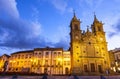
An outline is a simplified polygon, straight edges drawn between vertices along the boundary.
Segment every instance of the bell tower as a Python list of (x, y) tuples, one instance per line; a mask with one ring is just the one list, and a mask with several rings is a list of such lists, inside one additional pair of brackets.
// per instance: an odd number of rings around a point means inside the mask
[(103, 27), (103, 23), (98, 20), (96, 16), (97, 15), (94, 15), (94, 19), (93, 23), (91, 27), (92, 28), (92, 32), (95, 34), (97, 34), (101, 32), (102, 33), (104, 33)]
[(75, 16), (75, 12), (74, 15), (71, 21), (70, 26), (70, 41), (71, 41), (70, 45), (71, 49), (70, 47), (71, 55), (71, 72), (72, 74), (76, 74), (80, 73), (80, 63), (77, 62), (80, 62), (79, 57), (81, 48), (80, 50), (80, 46), (81, 34), (80, 26), (80, 22), (81, 23), (79, 19), (77, 19), (76, 14)]
[(98, 20), (95, 14), (94, 16), (94, 20), (92, 25), (91, 26), (92, 32), (96, 37), (97, 35), (97, 37), (99, 41), (103, 41), (106, 42), (105, 35), (105, 33), (103, 29), (103, 23)]

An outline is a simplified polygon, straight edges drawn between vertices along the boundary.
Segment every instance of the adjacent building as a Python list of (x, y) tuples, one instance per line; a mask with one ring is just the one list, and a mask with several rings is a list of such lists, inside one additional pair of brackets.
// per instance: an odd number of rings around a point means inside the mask
[(6, 70), (4, 71), (9, 72), (16, 72), (31, 73), (43, 74), (46, 73), (50, 75), (57, 75), (70, 74), (71, 62), (70, 56), (70, 52), (68, 51), (63, 51), (63, 48), (51, 48), (47, 47), (45, 48), (35, 48), (34, 50), (22, 51), (16, 52), (11, 54), (10, 56), (4, 55), (0, 57), (0, 71), (3, 72), (4, 70), (5, 61), (9, 62), (8, 63), (6, 66)]
[(9, 59), (10, 56), (6, 54), (5, 54), (1, 56), (0, 57), (0, 72), (2, 72), (6, 71)]
[(110, 57), (111, 70), (113, 70), (115, 72), (119, 72), (120, 74), (120, 49), (116, 50), (116, 49), (112, 50), (109, 51)]

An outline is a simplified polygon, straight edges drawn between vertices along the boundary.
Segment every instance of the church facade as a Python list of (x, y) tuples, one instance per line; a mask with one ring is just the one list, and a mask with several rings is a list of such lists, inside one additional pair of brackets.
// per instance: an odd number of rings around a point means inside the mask
[(94, 20), (92, 26), (91, 24), (91, 29), (87, 28), (87, 30), (86, 31), (82, 31), (80, 26), (81, 22), (79, 19), (78, 20), (75, 14), (74, 15), (71, 21), (70, 26), (70, 44), (71, 60), (71, 73), (74, 74), (97, 74), (104, 73), (109, 70), (110, 66), (109, 55), (107, 47), (107, 41), (106, 43), (105, 33), (103, 29), (103, 23), (99, 21), (96, 17), (96, 15), (94, 15)]

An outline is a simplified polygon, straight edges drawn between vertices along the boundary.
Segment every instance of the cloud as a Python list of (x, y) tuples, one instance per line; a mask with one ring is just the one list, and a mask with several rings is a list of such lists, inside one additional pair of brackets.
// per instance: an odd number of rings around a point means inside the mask
[(76, 0), (79, 4), (79, 6), (83, 9), (87, 7), (88, 9), (94, 11), (101, 5), (104, 0)]
[[(44, 37), (41, 36), (41, 25), (38, 21), (38, 20), (31, 21), (27, 21), (20, 18), (19, 16), (19, 12), (16, 5), (17, 4), (15, 0), (0, 0), (0, 5), (1, 3), (0, 8), (0, 39), (1, 37), (0, 42), (0, 46), (3, 47), (19, 48), (31, 48), (40, 46), (43, 47), (41, 46), (46, 46), (46, 42), (44, 41)], [(37, 10), (34, 10), (35, 14), (37, 11), (37, 15), (38, 14)]]
[[(68, 50), (69, 46), (70, 46), (68, 41), (64, 39), (62, 39), (58, 42), (53, 44), (54, 47), (61, 47), (65, 49), (66, 50)], [(65, 37), (68, 39), (70, 38)]]
[[(115, 27), (116, 27), (117, 30), (115, 31), (119, 32), (120, 30), (120, 19), (119, 19)], [(119, 16), (119, 18), (120, 18), (120, 17)]]
[(0, 15), (4, 15), (4, 13), (7, 14), (12, 17), (17, 18), (19, 17), (19, 13), (16, 6), (17, 4), (15, 0), (0, 0)]
[(51, 2), (55, 8), (61, 12), (62, 13), (64, 13), (67, 7), (67, 3), (63, 0), (51, 0)]
[[(43, 28), (42, 30), (42, 24), (38, 21), (39, 15), (38, 17), (39, 13), (39, 12), (37, 8), (35, 7), (33, 7), (33, 11), (31, 12), (33, 12), (32, 16), (34, 17), (31, 21), (25, 20), (20, 17), (19, 12), (16, 5), (17, 4), (15, 0), (8, 0), (10, 3), (9, 5), (7, 1), (7, 0), (0, 0), (0, 4), (2, 3), (2, 5), (0, 5), (0, 11), (1, 12), (3, 11), (3, 7), (5, 7), (4, 13), (0, 13), (0, 46), (0, 50), (2, 50), (7, 53), (6, 51), (10, 50), (12, 51), (9, 51), (10, 53), (16, 50), (31, 49), (38, 47), (44, 47), (48, 46), (57, 47), (64, 47), (66, 50), (69, 46), (68, 39), (68, 37), (66, 37), (66, 29), (64, 28), (59, 28), (58, 30), (60, 34), (56, 34), (55, 36), (62, 35), (56, 40), (59, 40), (55, 42), (45, 38), (46, 37), (42, 35)], [(59, 5), (59, 6), (56, 5), (58, 9), (61, 9), (59, 10), (63, 11), (65, 10), (59, 7), (62, 6), (62, 1)], [(66, 3), (63, 3), (65, 8)], [(4, 17), (1, 16), (4, 14)], [(63, 29), (65, 30), (62, 30)]]
[[(120, 19), (120, 15), (119, 14), (109, 13), (111, 14), (104, 15), (103, 21), (105, 24), (104, 25), (104, 29), (106, 33), (106, 37), (108, 44), (108, 49), (110, 50), (115, 48), (120, 47), (119, 43), (120, 37), (120, 31), (119, 33), (120, 27), (120, 21), (119, 23)], [(114, 17), (113, 18), (113, 16), (114, 16)], [(112, 18), (112, 19), (111, 20), (111, 18)]]

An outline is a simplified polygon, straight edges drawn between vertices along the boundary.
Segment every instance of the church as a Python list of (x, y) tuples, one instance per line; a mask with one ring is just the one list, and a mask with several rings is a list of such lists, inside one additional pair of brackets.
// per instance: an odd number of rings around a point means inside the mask
[(74, 15), (70, 23), (70, 44), (71, 60), (71, 74), (79, 74), (77, 75), (84, 74), (97, 74), (106, 73), (106, 71), (108, 71), (110, 67), (109, 54), (108, 52), (106, 39), (105, 34), (103, 27), (103, 23), (97, 19), (96, 15), (94, 15), (94, 20), (92, 24), (91, 25), (91, 29), (87, 28), (87, 30), (85, 31), (81, 30), (81, 22), (76, 16), (74, 12)]

